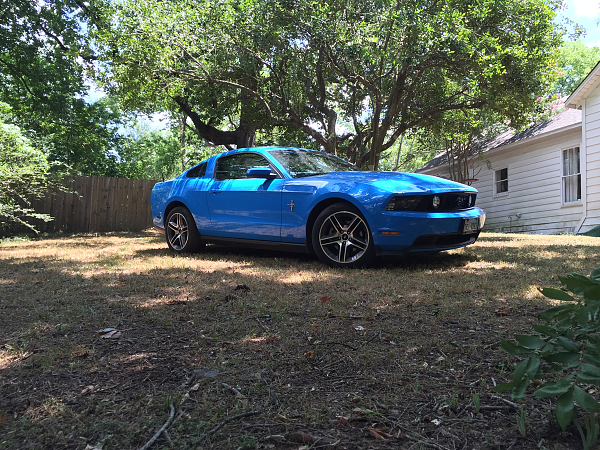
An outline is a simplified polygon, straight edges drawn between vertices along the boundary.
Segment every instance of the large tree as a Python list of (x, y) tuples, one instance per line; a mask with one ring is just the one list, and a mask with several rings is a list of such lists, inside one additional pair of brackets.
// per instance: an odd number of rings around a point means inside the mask
[(555, 66), (557, 75), (557, 78), (550, 89), (550, 93), (556, 93), (565, 96), (570, 95), (578, 86), (589, 73), (598, 63), (600, 59), (600, 47), (595, 46), (591, 47), (587, 46), (580, 40), (565, 42), (558, 52), (558, 59)]
[(71, 107), (73, 97), (82, 96), (87, 92), (84, 75), (86, 67), (94, 58), (86, 39), (87, 31), (99, 18), (99, 10), (94, 5), (100, 5), (103, 0), (96, 0), (90, 4), (79, 0), (44, 1), (22, 0), (6, 0), (0, 13), (0, 100), (10, 105), (14, 116), (28, 122), (27, 127), (41, 128), (40, 122), (51, 116), (59, 120), (62, 114)]
[(143, 3), (133, 0), (115, 3), (110, 27), (99, 29), (97, 43), (104, 51), (103, 82), (122, 97), (127, 107), (140, 110), (179, 109), (189, 116), (198, 134), (212, 144), (241, 147), (254, 145), (257, 130), (271, 130), (275, 127), (295, 127), (328, 152), (342, 153), (354, 161), (376, 168), (381, 153), (392, 146), (405, 131), (426, 125), (446, 111), (478, 109), (486, 106), (516, 122), (531, 105), (531, 95), (547, 82), (559, 38), (552, 21), (555, 11), (544, 0), (371, 0), (336, 0), (325, 3), (302, 0), (256, 1), (154, 0)]
[(89, 31), (103, 24), (104, 0), (88, 2), (77, 0), (6, 0), (0, 13), (0, 101), (10, 106), (9, 120), (20, 127), (36, 148), (43, 148), (50, 160), (64, 163), (72, 172), (92, 175), (118, 175), (116, 167), (118, 148), (120, 142), (119, 129), (123, 122), (121, 113), (114, 99), (105, 98), (93, 103), (86, 100), (89, 88), (86, 75), (94, 70), (95, 55), (87, 37)]

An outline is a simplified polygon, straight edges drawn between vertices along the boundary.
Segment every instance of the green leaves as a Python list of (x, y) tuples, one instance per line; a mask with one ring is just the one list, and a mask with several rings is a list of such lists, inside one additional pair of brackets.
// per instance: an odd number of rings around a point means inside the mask
[(567, 293), (561, 290), (549, 288), (538, 289), (545, 297), (552, 299), (564, 301), (576, 301), (575, 298), (574, 298)]
[(506, 351), (512, 355), (516, 356), (519, 355), (525, 355), (531, 353), (530, 349), (524, 347), (518, 346), (510, 342), (505, 340), (501, 340), (501, 345)]
[(533, 325), (534, 330), (542, 334), (544, 338), (528, 335), (516, 335), (515, 339), (519, 345), (506, 341), (502, 341), (502, 347), (512, 355), (531, 355), (515, 366), (512, 381), (498, 386), (496, 391), (505, 392), (511, 389), (513, 398), (522, 398), (531, 379), (540, 379), (544, 373), (557, 374), (557, 381), (547, 382), (534, 392), (535, 398), (544, 398), (557, 397), (556, 416), (559, 424), (563, 430), (577, 418), (577, 406), (588, 412), (591, 423), (586, 422), (587, 434), (583, 433), (581, 426), (576, 422), (584, 443), (584, 447), (588, 448), (597, 438), (599, 429), (594, 420), (594, 414), (600, 411), (600, 403), (577, 384), (600, 386), (600, 268), (596, 268), (589, 278), (573, 272), (559, 278), (565, 286), (564, 290), (549, 288), (540, 289), (541, 294), (550, 299), (569, 303), (550, 307), (538, 315), (539, 319), (546, 323)]
[(548, 309), (540, 313), (538, 316), (539, 319), (545, 321), (550, 321), (555, 318), (564, 313), (568, 313), (573, 311), (576, 309), (576, 305), (570, 304), (560, 305)]
[(571, 374), (554, 383), (545, 383), (542, 387), (535, 391), (534, 396), (540, 398), (554, 397), (562, 394), (572, 387), (572, 380), (575, 374)]
[(30, 141), (24, 136), (17, 126), (5, 124), (0, 118), (0, 228), (16, 223), (34, 229), (29, 223), (30, 218), (38, 218), (46, 221), (51, 220), (50, 216), (34, 213), (30, 206), (30, 201), (44, 194), (48, 183), (47, 171), (50, 167), (46, 160), (44, 153), (32, 146)]
[(556, 412), (556, 416), (559, 424), (564, 431), (569, 424), (576, 418), (577, 412), (576, 408), (573, 402), (573, 393), (574, 389), (570, 387), (567, 391), (560, 395), (557, 401)]
[(534, 336), (526, 335), (515, 335), (515, 340), (520, 343), (524, 347), (531, 349), (537, 349), (542, 347), (546, 345), (546, 342), (543, 340)]
[[(377, 164), (381, 153), (392, 146), (404, 131), (427, 125), (444, 112), (460, 111), (477, 118), (490, 108), (517, 121), (531, 105), (531, 94), (543, 84), (553, 62), (551, 49), (561, 41), (552, 21), (553, 12), (542, 0), (498, 1), (491, 10), (485, 2), (440, 2), (424, 5), (422, 0), (402, 0), (398, 2), (366, 2), (358, 0), (329, 3), (299, 0), (290, 7), (287, 3), (225, 0), (217, 2), (202, 0), (191, 2), (126, 0), (109, 4), (115, 10), (108, 27), (93, 29), (95, 42), (107, 64), (100, 67), (99, 80), (119, 94), (128, 109), (180, 109), (173, 99), (183, 99), (199, 134), (215, 143), (223, 143), (234, 135), (232, 129), (256, 130), (273, 140), (281, 127), (294, 127), (298, 141), (308, 139), (330, 151), (339, 150), (363, 163)], [(353, 139), (341, 138), (339, 130)]]

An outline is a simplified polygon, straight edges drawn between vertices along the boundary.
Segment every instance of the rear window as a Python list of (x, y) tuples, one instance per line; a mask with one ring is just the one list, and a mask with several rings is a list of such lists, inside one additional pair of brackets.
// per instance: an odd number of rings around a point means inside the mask
[(198, 178), (203, 177), (206, 173), (207, 163), (203, 163), (189, 170), (186, 175), (187, 178)]

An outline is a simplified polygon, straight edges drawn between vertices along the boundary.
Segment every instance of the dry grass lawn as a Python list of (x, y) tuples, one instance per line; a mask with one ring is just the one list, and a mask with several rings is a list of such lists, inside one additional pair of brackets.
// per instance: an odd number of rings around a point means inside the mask
[[(140, 449), (174, 413), (167, 432), (154, 441), (151, 448), (278, 449), (581, 449), (576, 428), (563, 433), (553, 419), (552, 401), (528, 396), (522, 406), (527, 430), (524, 437), (516, 427), (517, 411), (491, 391), (494, 384), (508, 381), (517, 360), (500, 349), (499, 341), (516, 333), (529, 333), (538, 313), (549, 305), (536, 288), (560, 286), (556, 276), (575, 270), (586, 275), (600, 263), (596, 239), (587, 237), (484, 234), (475, 246), (434, 256), (382, 262), (375, 268), (348, 271), (329, 269), (308, 256), (209, 246), (202, 253), (183, 257), (170, 254), (160, 232), (42, 237), (31, 241), (10, 240), (0, 244), (0, 449)], [(478, 396), (482, 407), (478, 412), (473, 403)]]

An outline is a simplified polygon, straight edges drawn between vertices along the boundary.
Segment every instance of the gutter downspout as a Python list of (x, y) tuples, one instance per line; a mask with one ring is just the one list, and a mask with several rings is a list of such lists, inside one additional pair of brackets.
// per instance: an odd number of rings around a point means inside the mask
[(587, 141), (586, 137), (587, 133), (586, 110), (586, 99), (582, 99), (582, 139), (580, 147), (580, 162), (581, 178), (582, 187), (581, 185), (582, 205), (583, 210), (582, 213), (582, 217), (575, 229), (574, 235), (577, 235), (581, 229), (587, 217), (588, 208), (587, 203)]

